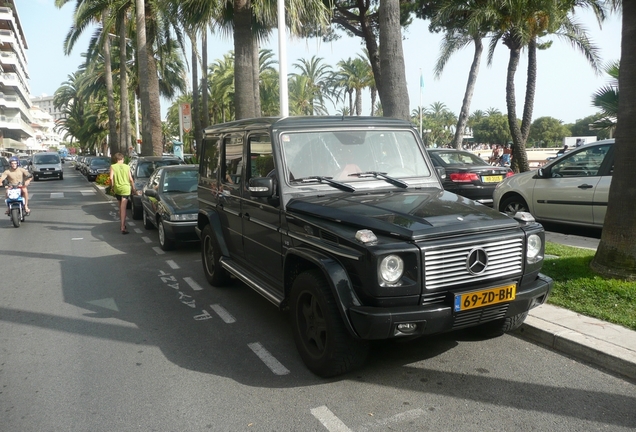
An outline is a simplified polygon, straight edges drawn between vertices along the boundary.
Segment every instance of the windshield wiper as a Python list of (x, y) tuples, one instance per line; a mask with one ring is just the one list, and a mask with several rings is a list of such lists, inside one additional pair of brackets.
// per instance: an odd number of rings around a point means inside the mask
[(347, 184), (337, 181), (333, 180), (332, 177), (318, 176), (311, 176), (292, 180), (295, 182), (308, 183), (318, 182), (323, 183), (323, 182), (333, 186), (339, 189), (349, 192), (355, 192), (355, 188)]
[(370, 177), (381, 178), (393, 185), (404, 188), (408, 188), (408, 184), (402, 180), (389, 176), (385, 172), (370, 171), (365, 172), (355, 173), (349, 174), (349, 176), (354, 176), (362, 178), (365, 177)]

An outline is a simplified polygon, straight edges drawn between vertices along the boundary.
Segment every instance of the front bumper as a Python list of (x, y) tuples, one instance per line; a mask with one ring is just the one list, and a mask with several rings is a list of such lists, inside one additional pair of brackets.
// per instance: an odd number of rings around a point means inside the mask
[(181, 242), (194, 241), (200, 240), (195, 230), (197, 224), (197, 220), (191, 221), (174, 221), (164, 220), (163, 223), (166, 237), (172, 240)]
[[(520, 314), (544, 303), (547, 299), (554, 284), (553, 280), (540, 273), (536, 280), (527, 286), (520, 287), (516, 294), (516, 298), (511, 302), (455, 313), (450, 305), (442, 304), (393, 308), (384, 308), (363, 306), (350, 308), (348, 312), (352, 326), (359, 337), (364, 340), (385, 339), (407, 336), (418, 336), (435, 334), (478, 325), (487, 322)], [(415, 332), (406, 334), (399, 331), (396, 326), (406, 323), (414, 323), (418, 326)]]
[(62, 175), (63, 171), (53, 170), (46, 170), (44, 171), (34, 171), (33, 170), (32, 175), (37, 177), (40, 178), (55, 177), (59, 177)]

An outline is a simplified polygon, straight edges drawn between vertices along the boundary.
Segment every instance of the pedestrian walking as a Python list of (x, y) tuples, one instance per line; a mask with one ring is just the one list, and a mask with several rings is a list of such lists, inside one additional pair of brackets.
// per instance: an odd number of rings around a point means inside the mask
[(133, 179), (128, 165), (124, 163), (124, 156), (120, 153), (116, 153), (113, 157), (114, 162), (111, 166), (110, 171), (110, 179), (112, 191), (119, 202), (120, 216), (120, 228), (123, 235), (128, 234), (127, 228), (125, 224), (126, 216), (127, 203), (130, 198), (131, 194), (135, 192)]

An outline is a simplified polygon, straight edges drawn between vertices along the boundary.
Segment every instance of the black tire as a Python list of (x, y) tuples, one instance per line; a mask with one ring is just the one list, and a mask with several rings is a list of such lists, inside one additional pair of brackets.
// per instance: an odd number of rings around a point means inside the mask
[(529, 208), (527, 204), (524, 199), (519, 196), (515, 195), (504, 199), (500, 204), (499, 211), (500, 211), (509, 215), (510, 216), (514, 216), (518, 211), (525, 212), (529, 212)]
[(201, 253), (204, 273), (207, 280), (210, 285), (218, 287), (227, 285), (230, 279), (228, 272), (222, 268), (219, 262), (221, 255), (216, 237), (210, 225), (208, 225), (202, 230), (201, 239)]
[(59, 176), (59, 180), (63, 180), (63, 174), (60, 174)]
[(18, 208), (12, 208), (11, 211), (11, 219), (14, 227), (18, 228), (19, 227), (20, 227), (21, 222), (20, 213), (20, 209)]
[(154, 225), (150, 219), (145, 209), (142, 204), (142, 216), (144, 227), (146, 230), (150, 230), (154, 228)]
[(528, 314), (527, 310), (526, 312), (502, 319), (482, 324), (478, 326), (470, 328), (470, 332), (481, 337), (495, 337), (510, 332), (519, 328), (525, 320)]
[(173, 250), (175, 247), (175, 242), (172, 240), (167, 238), (163, 220), (159, 218), (157, 226), (158, 227), (159, 239), (160, 246), (162, 250), (167, 251)]
[(142, 210), (140, 207), (144, 206), (142, 205), (138, 205), (140, 206), (135, 205), (135, 199), (131, 197), (130, 201), (131, 203), (131, 208), (132, 218), (135, 220), (141, 220), (142, 218)]
[(292, 330), (297, 348), (306, 366), (315, 374), (321, 377), (330, 377), (346, 373), (360, 367), (366, 360), (369, 349), (369, 342), (355, 339), (346, 329), (331, 291), (321, 272), (316, 269), (303, 272), (295, 280), (292, 287), (290, 297), (290, 307)]

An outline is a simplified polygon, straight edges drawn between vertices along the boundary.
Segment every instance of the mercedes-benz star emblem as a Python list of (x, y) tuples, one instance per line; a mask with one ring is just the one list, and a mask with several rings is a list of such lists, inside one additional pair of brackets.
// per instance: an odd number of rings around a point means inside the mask
[(486, 269), (488, 265), (488, 255), (486, 251), (482, 248), (475, 248), (469, 252), (466, 261), (466, 265), (467, 269), (471, 274), (475, 275), (479, 275), (483, 273)]

